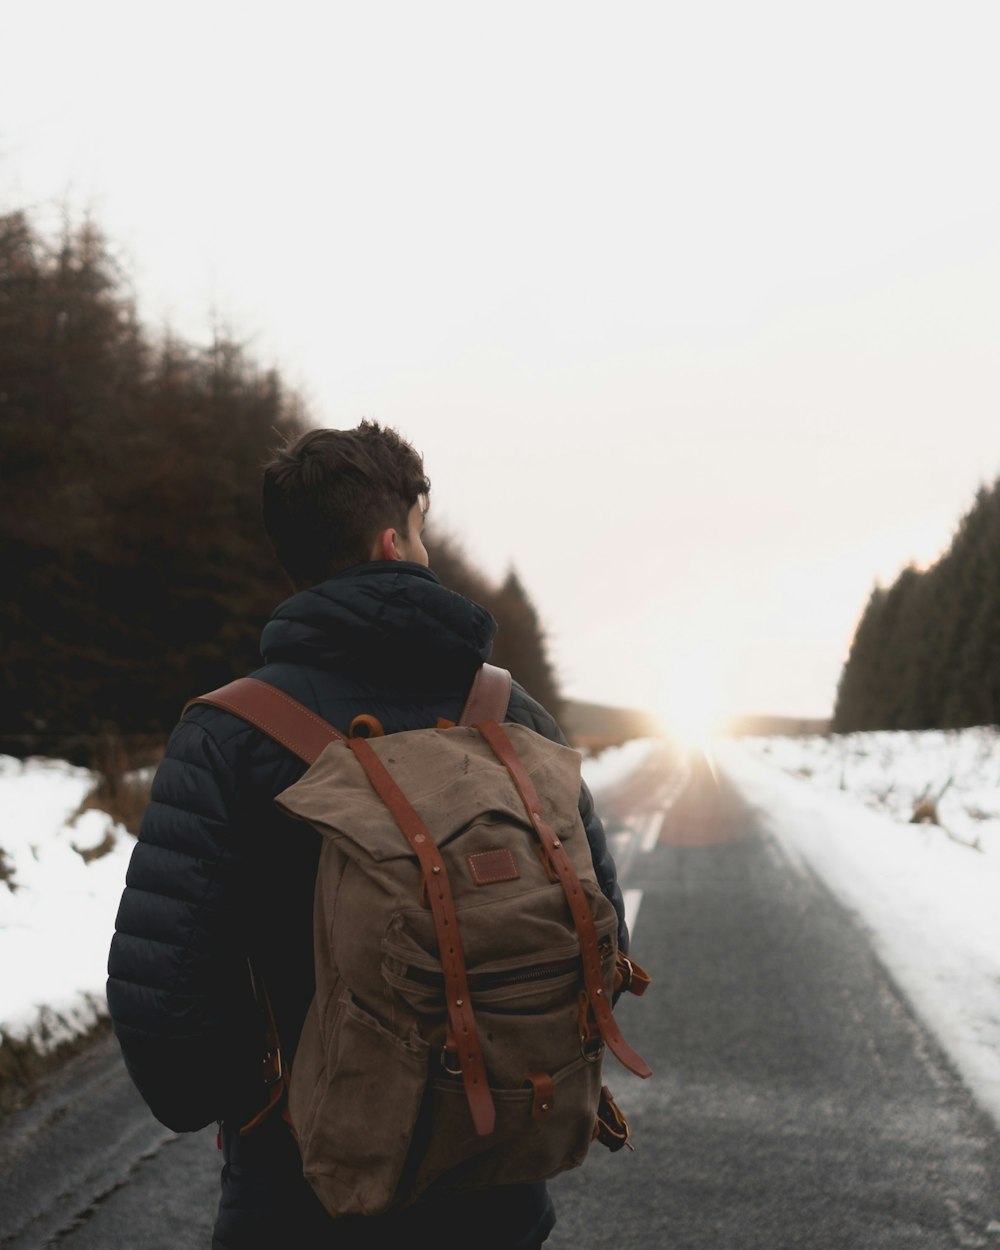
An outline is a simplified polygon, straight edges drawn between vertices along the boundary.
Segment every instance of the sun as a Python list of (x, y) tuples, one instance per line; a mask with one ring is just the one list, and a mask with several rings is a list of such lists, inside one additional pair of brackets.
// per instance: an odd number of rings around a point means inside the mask
[(693, 648), (673, 655), (671, 665), (665, 676), (658, 714), (668, 733), (685, 747), (704, 749), (723, 725), (727, 711), (722, 673), (721, 657), (705, 648)]

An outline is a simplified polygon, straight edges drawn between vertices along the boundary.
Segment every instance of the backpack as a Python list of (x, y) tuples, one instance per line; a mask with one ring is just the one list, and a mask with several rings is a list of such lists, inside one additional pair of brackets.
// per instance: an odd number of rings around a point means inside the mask
[(595, 1138), (614, 1151), (629, 1143), (630, 1128), (602, 1079), (605, 1048), (640, 1078), (652, 1074), (616, 1025), (611, 1006), (625, 990), (641, 995), (651, 978), (617, 948), (618, 913), (598, 885), (579, 809), (580, 754), (513, 722), (502, 725), (511, 683), (509, 672), (485, 664), (478, 672), (459, 722), (385, 735), (373, 716), (356, 717), (348, 738), (280, 690), (245, 677), (191, 702), (214, 703), (249, 721), (310, 763), (305, 775), (274, 799), (282, 811), (308, 823), (322, 835), (314, 903), (315, 989), (290, 1073), (284, 1069), (269, 1007), (269, 1105), (240, 1131), (249, 1131), (280, 1103), (299, 1146), (305, 1175), (330, 1215), (373, 1214), (410, 1204), (431, 1189), (450, 1192), (544, 1180), (582, 1164)]

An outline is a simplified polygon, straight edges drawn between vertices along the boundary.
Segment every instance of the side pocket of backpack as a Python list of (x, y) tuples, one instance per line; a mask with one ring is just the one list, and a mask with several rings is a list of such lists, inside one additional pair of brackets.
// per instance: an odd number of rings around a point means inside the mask
[(428, 1046), (418, 1035), (403, 1039), (391, 1033), (345, 991), (338, 1004), (323, 1042), (303, 1036), (291, 1076), (290, 1113), (297, 1132), (304, 1173), (330, 1215), (375, 1214), (390, 1208), (396, 1195), (428, 1079)]

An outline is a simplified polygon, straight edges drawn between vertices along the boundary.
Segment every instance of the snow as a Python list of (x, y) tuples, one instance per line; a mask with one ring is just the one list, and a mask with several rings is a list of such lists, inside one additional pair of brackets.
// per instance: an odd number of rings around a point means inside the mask
[[(712, 761), (756, 809), (794, 872), (814, 872), (862, 922), (887, 969), (947, 1052), (982, 1107), (1000, 1121), (1000, 736), (994, 728), (944, 732), (855, 734), (824, 737), (719, 739), (711, 745)], [(0, 756), (0, 1036), (28, 1042), (43, 1051), (85, 1030), (105, 1013), (106, 956), (134, 839), (105, 813), (80, 808), (97, 781), (93, 773), (58, 761), (34, 759), (23, 762)], [(583, 775), (595, 795), (641, 763), (655, 744), (643, 738), (583, 759)], [(911, 823), (916, 803), (936, 798), (939, 824)]]
[[(80, 813), (80, 805), (97, 783), (94, 773), (53, 759), (20, 761), (0, 755), (0, 847), (6, 884), (0, 884), (0, 1037), (29, 1041), (43, 1053), (92, 1026), (106, 1010), (104, 983), (108, 946), (133, 840), (104, 813), (91, 809)], [(114, 842), (109, 852), (87, 861), (82, 853), (100, 847), (108, 836)]]

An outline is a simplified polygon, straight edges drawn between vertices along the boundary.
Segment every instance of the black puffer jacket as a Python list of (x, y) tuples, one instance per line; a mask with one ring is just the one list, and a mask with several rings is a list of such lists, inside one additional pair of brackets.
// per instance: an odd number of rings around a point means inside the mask
[[(312, 899), (320, 836), (307, 825), (282, 815), (271, 799), (301, 776), (306, 765), (262, 733), (220, 709), (197, 704), (175, 728), (156, 776), (128, 873), (109, 956), (108, 999), (112, 1020), (130, 1075), (158, 1120), (178, 1131), (197, 1131), (217, 1120), (223, 1123), (224, 1158), (222, 1194), (213, 1243), (217, 1250), (274, 1247), (378, 1248), (423, 1235), (439, 1249), (476, 1244), (479, 1250), (531, 1245), (555, 1222), (545, 1185), (517, 1186), (415, 1207), (398, 1215), (330, 1220), (303, 1179), (291, 1134), (278, 1118), (242, 1138), (229, 1127), (247, 1122), (260, 1105), (261, 1026), (248, 974), (248, 955), (268, 985), (286, 1057), (290, 1063), (313, 990)], [(405, 561), (361, 565), (283, 602), (263, 631), (261, 678), (301, 701), (344, 733), (357, 713), (373, 713), (389, 732), (426, 727), (440, 716), (457, 719), (473, 675), (489, 654), (497, 625), (486, 609), (445, 588), (429, 569)], [(579, 799), (599, 882), (619, 913), (622, 945), (627, 949), (622, 898), (603, 829), (585, 785)], [(506, 718), (566, 742), (551, 716), (515, 683)]]

